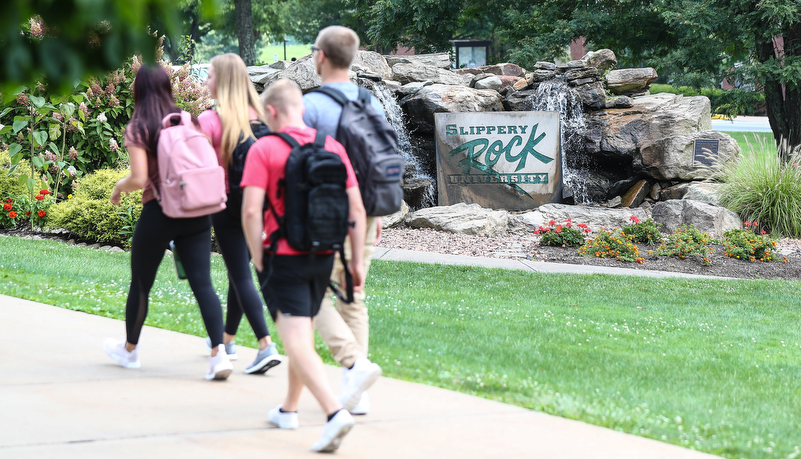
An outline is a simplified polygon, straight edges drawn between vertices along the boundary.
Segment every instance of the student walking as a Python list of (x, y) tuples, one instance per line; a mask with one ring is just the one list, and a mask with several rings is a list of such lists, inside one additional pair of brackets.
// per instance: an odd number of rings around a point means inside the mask
[[(362, 290), (354, 293), (354, 301), (350, 304), (338, 299), (335, 307), (330, 299), (330, 295), (326, 295), (315, 323), (316, 328), (337, 362), (343, 366), (343, 381), (339, 397), (340, 402), (353, 414), (366, 414), (369, 410), (369, 400), (365, 390), (377, 380), (381, 373), (380, 367), (368, 359), (369, 329), (369, 315), (364, 301), (366, 293)], [(348, 71), (359, 47), (359, 38), (352, 30), (341, 26), (331, 26), (320, 31), (312, 49), (316, 70), (322, 80), (322, 88), (331, 88), (341, 93), (349, 100), (357, 100), (359, 96), (359, 87), (349, 79)], [(305, 112), (303, 119), (305, 124), (337, 139), (338, 126), (343, 107), (328, 95), (318, 92), (309, 92), (304, 97)], [(375, 243), (381, 232), (380, 218), (366, 217), (365, 243), (362, 262), (367, 276)], [(331, 280), (343, 285), (345, 268), (336, 258), (331, 276)], [(371, 96), (371, 106), (384, 117), (383, 105)], [(347, 243), (345, 249), (346, 258), (350, 263), (355, 259)]]
[[(238, 55), (229, 53), (212, 58), (206, 83), (215, 102), (215, 110), (207, 110), (199, 116), (200, 127), (212, 141), (219, 163), (226, 171), (226, 187), (228, 194), (228, 207), (224, 210), (211, 216), (217, 241), (228, 273), (227, 311), (223, 339), (226, 351), (230, 360), (236, 360), (235, 336), (244, 312), (259, 342), (259, 351), (255, 360), (243, 371), (248, 374), (262, 374), (281, 363), (282, 359), (270, 337), (264, 316), (262, 301), (254, 285), (250, 265), (250, 256), (241, 223), (242, 192), (239, 186), (242, 174), (243, 160), (248, 151), (248, 147), (255, 139), (254, 127), (264, 132), (268, 130), (263, 123), (264, 113), (255, 90), (249, 78), (245, 64)], [(206, 339), (207, 346), (211, 347), (210, 337)]]
[[(327, 381), (322, 361), (315, 349), (312, 319), (316, 316), (327, 287), (334, 257), (332, 253), (312, 255), (293, 249), (284, 236), (276, 241), (276, 247), (272, 247), (271, 238), (264, 239), (262, 234), (272, 235), (279, 227), (277, 216), (286, 216), (285, 199), (289, 192), (278, 192), (285, 189), (286, 165), (293, 148), (282, 138), (272, 135), (259, 139), (250, 150), (241, 184), (244, 190), (243, 225), (252, 256), (252, 260), (259, 276), (263, 296), (289, 356), (288, 391), (282, 403), (269, 412), (268, 417), (270, 423), (284, 429), (298, 428), (297, 406), (303, 387), (308, 387), (328, 417), (321, 438), (311, 447), (316, 451), (324, 452), (336, 450), (355, 422), (335, 397)], [(279, 80), (271, 85), (262, 96), (268, 125), (273, 132), (289, 134), (299, 145), (324, 141), (324, 149), (340, 157), (347, 174), (346, 190), (349, 213), (348, 217), (353, 224), (348, 233), (355, 256), (350, 266), (355, 291), (361, 291), (363, 284), (363, 272), (362, 257), (365, 214), (354, 173), (343, 147), (330, 137), (317, 137), (317, 131), (306, 126), (302, 121), (303, 111), (302, 93), (296, 84), (288, 80)], [(265, 198), (272, 208), (263, 212)]]
[(213, 287), (210, 274), (210, 236), (211, 220), (208, 215), (190, 218), (171, 218), (165, 215), (158, 199), (160, 188), (159, 163), (157, 159), (157, 146), (163, 118), (168, 114), (181, 112), (174, 102), (169, 78), (162, 67), (143, 65), (137, 72), (134, 83), (134, 110), (132, 118), (125, 131), (125, 143), (130, 159), (130, 174), (119, 181), (115, 186), (110, 199), (112, 204), (119, 205), (121, 194), (144, 188), (142, 200), (143, 209), (134, 231), (131, 249), (131, 282), (126, 304), (126, 341), (117, 341), (110, 338), (102, 345), (106, 353), (125, 368), (139, 368), (138, 342), (148, 311), (149, 293), (154, 283), (158, 268), (171, 240), (175, 241), (175, 249), (183, 262), (189, 284), (199, 304), (202, 317), (212, 344), (206, 379), (226, 379), (233, 369), (222, 344), (223, 325), (221, 305)]

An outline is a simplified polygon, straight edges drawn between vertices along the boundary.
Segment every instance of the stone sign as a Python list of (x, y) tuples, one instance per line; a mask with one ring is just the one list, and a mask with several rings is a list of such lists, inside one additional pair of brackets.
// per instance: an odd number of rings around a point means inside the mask
[(710, 167), (714, 165), (717, 159), (719, 150), (720, 141), (716, 139), (696, 139), (694, 142), (694, 167), (705, 166)]
[(559, 112), (537, 112), (451, 113), (436, 113), (438, 200), (440, 206), (452, 205), (460, 202), (475, 203), (488, 208), (514, 210), (530, 209), (548, 203), (561, 202), (562, 176), (560, 142), (560, 123)]

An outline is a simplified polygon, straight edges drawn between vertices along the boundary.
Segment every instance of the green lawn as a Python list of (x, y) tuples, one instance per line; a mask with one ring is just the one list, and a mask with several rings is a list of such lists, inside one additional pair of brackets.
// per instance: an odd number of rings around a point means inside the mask
[[(263, 63), (269, 64), (275, 62), (275, 56), (277, 55), (277, 60), (284, 60), (284, 49), (283, 45), (271, 45), (267, 46), (257, 47), (257, 52), (259, 56), (258, 60)], [(294, 57), (298, 59), (311, 53), (310, 44), (306, 44), (302, 45), (286, 45), (286, 60), (290, 60)]]
[[(537, 274), (527, 272), (375, 261), (370, 274), (368, 300), (371, 312), (371, 358), (383, 367), (386, 375), (461, 391), (733, 458), (789, 458), (801, 455), (801, 388), (801, 348), (798, 292), (801, 281), (732, 281)], [(0, 237), (0, 293), (121, 319), (129, 275), (128, 254), (98, 251), (52, 242)], [(204, 337), (202, 321), (185, 281), (178, 281), (167, 258), (152, 294), (148, 324)], [(225, 278), (221, 258), (213, 257), (213, 278), (222, 294)], [(253, 335), (244, 321), (237, 342), (255, 347)]]
[(765, 151), (775, 155), (776, 151), (773, 132), (734, 132), (720, 131), (724, 132), (732, 137), (737, 141), (743, 152), (754, 150), (761, 152)]

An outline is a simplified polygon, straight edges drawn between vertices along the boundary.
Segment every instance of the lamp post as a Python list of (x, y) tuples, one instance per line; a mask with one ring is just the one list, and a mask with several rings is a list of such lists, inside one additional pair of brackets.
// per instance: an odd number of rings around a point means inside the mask
[(284, 58), (285, 62), (287, 60), (286, 49), (286, 44), (288, 40), (285, 36), (285, 38), (283, 42), (284, 54)]

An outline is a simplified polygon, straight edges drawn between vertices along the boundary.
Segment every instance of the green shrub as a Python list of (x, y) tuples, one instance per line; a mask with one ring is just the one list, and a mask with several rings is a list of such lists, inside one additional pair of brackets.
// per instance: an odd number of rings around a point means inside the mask
[(785, 163), (773, 146), (761, 141), (756, 145), (749, 143), (750, 148), (744, 152), (738, 163), (727, 166), (717, 178), (723, 182), (720, 192), (720, 204), (739, 214), (743, 221), (757, 221), (767, 231), (775, 235), (786, 237), (801, 237), (801, 165), (801, 153), (797, 151), (789, 156), (789, 160)]
[[(776, 241), (765, 235), (759, 235), (752, 231), (741, 229), (727, 231), (724, 235), (723, 245), (725, 250), (725, 256), (748, 261), (753, 262), (758, 260), (764, 262), (775, 260), (775, 254), (774, 249), (777, 245)], [(787, 261), (785, 256), (784, 261)]]
[(617, 231), (612, 232), (601, 229), (598, 233), (595, 238), (589, 239), (579, 250), (579, 254), (587, 256), (593, 256), (601, 258), (614, 258), (620, 261), (643, 263), (644, 259), (639, 256), (639, 249), (634, 243), (633, 236), (627, 236)]
[(631, 236), (633, 242), (653, 245), (661, 241), (661, 235), (653, 219), (649, 218), (644, 222), (641, 222), (638, 217), (632, 215), (630, 218), (631, 224), (624, 226), (622, 233), (627, 236)]
[(54, 205), (50, 209), (50, 219), (47, 224), (49, 228), (64, 228), (75, 234), (82, 239), (95, 242), (110, 243), (127, 245), (128, 236), (119, 234), (130, 224), (119, 214), (129, 209), (134, 222), (141, 213), (141, 191), (132, 192), (128, 195), (123, 194), (120, 206), (115, 206), (110, 203), (110, 196), (117, 181), (129, 173), (125, 170), (102, 169), (82, 177), (76, 184), (74, 194), (71, 198)]
[(585, 241), (584, 231), (590, 232), (586, 225), (580, 224), (574, 226), (569, 218), (564, 225), (558, 224), (553, 220), (550, 221), (548, 227), (540, 226), (533, 234), (541, 235), (540, 244), (545, 246), (566, 247), (580, 247)]
[(709, 245), (716, 241), (706, 233), (703, 233), (691, 225), (688, 226), (684, 225), (672, 234), (661, 244), (657, 250), (657, 254), (661, 256), (666, 256), (684, 259), (688, 256), (695, 255), (701, 256), (704, 264), (707, 265), (711, 264), (711, 257), (712, 249)]
[[(30, 173), (30, 163), (26, 160), (21, 160), (18, 165), (17, 169), (10, 175), (8, 173), (12, 166), (8, 151), (4, 150), (0, 150), (0, 199), (4, 200), (8, 198), (15, 198), (21, 195), (26, 195), (30, 192), (25, 184), (20, 182), (20, 176), (24, 173)], [(35, 190), (46, 189), (45, 183), (40, 180), (35, 184)]]

